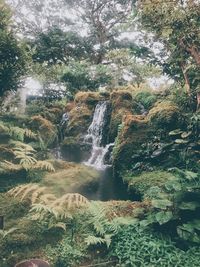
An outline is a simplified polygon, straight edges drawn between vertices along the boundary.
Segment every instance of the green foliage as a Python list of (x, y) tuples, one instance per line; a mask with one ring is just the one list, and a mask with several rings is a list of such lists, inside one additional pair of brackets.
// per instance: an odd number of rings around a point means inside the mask
[(128, 173), (123, 176), (123, 180), (126, 182), (128, 182), (129, 188), (129, 190), (132, 190), (137, 194), (144, 196), (150, 187), (154, 186), (155, 187), (164, 188), (165, 183), (169, 180), (174, 180), (175, 178), (176, 177), (172, 174), (168, 172), (164, 171), (154, 171), (150, 172), (142, 172), (142, 173), (138, 175), (134, 175), (130, 173)]
[(141, 91), (143, 92), (138, 92), (135, 97), (136, 98), (134, 98), (136, 102), (138, 102), (142, 104), (146, 110), (149, 110), (153, 105), (156, 101), (157, 100), (157, 96), (154, 94), (148, 91)]
[(123, 227), (114, 238), (111, 248), (111, 256), (116, 257), (119, 261), (119, 266), (129, 267), (162, 266), (183, 267), (191, 266), (193, 267), (198, 266), (200, 258), (199, 249), (197, 248), (192, 249), (186, 252), (182, 251), (176, 247), (172, 241), (161, 236), (158, 236), (149, 229), (145, 229), (136, 224), (127, 227)]
[(6, 238), (7, 235), (9, 235), (18, 230), (18, 228), (11, 228), (8, 230), (0, 230), (0, 237), (1, 235), (3, 239)]
[(33, 146), (17, 141), (19, 142), (15, 142), (11, 143), (15, 146), (11, 150), (14, 156), (13, 162), (5, 160), (1, 163), (1, 167), (6, 171), (15, 171), (21, 169), (21, 168), (26, 170), (27, 171), (33, 169), (37, 169), (44, 170), (52, 172), (56, 171), (55, 170), (53, 166), (50, 162), (46, 161), (38, 161), (35, 157), (35, 153), (36, 151), (31, 147)]
[(78, 246), (78, 244), (73, 244), (70, 239), (71, 238), (65, 237), (57, 246), (53, 248), (51, 247), (47, 247), (46, 250), (48, 257), (53, 263), (55, 267), (65, 267), (78, 266), (78, 265), (83, 259), (85, 255), (85, 251)]
[(83, 61), (70, 61), (67, 67), (65, 67), (61, 76), (61, 82), (64, 82), (66, 85), (68, 90), (73, 94), (78, 91), (81, 90), (90, 90), (94, 91), (95, 90), (100, 86), (104, 86), (109, 82), (111, 78), (109, 74), (107, 74), (107, 68), (103, 65), (93, 66), (88, 63), (89, 62)]
[(129, 217), (124, 220), (120, 220), (120, 218), (112, 219), (114, 220), (109, 220), (107, 217), (106, 210), (100, 203), (96, 202), (92, 202), (89, 206), (89, 210), (88, 210), (91, 217), (89, 219), (89, 224), (91, 224), (95, 235), (89, 235), (85, 240), (85, 241), (88, 246), (95, 245), (100, 245), (104, 244), (109, 248), (111, 244), (113, 236), (117, 233), (120, 228), (120, 225), (127, 224), (131, 223), (130, 222)]
[(198, 33), (200, 23), (199, 25), (199, 2), (193, 1), (170, 1), (167, 5), (165, 1), (160, 0), (156, 2), (153, 1), (143, 0), (139, 6), (138, 4), (139, 18), (143, 28), (148, 31), (155, 34), (155, 38), (163, 44), (164, 48), (161, 52), (161, 59), (163, 54), (167, 55), (164, 61), (159, 59), (158, 60), (163, 67), (165, 73), (169, 74), (176, 80), (180, 81), (186, 88), (188, 95), (191, 89), (197, 89), (199, 82), (199, 68), (200, 64), (198, 46), (199, 48), (200, 40)]
[(0, 133), (2, 134), (9, 135), (11, 139), (15, 139), (14, 140), (23, 142), (25, 138), (28, 138), (32, 140), (37, 140), (37, 135), (29, 129), (25, 128), (26, 129), (15, 126), (10, 125), (12, 124), (5, 123), (0, 121)]
[(20, 83), (21, 76), (25, 73), (26, 65), (25, 48), (17, 40), (14, 35), (9, 28), (10, 26), (10, 12), (5, 2), (1, 0), (0, 5), (0, 14), (1, 12), (0, 19), (0, 96), (3, 96), (4, 93), (9, 90), (16, 90)]
[(194, 168), (198, 170), (198, 162), (200, 158), (199, 151), (199, 142), (200, 138), (199, 134), (200, 126), (200, 115), (198, 114), (191, 114), (193, 115), (189, 117), (187, 125), (183, 130), (179, 129), (175, 129), (174, 131), (169, 132), (169, 136), (171, 137), (171, 150), (173, 150), (173, 148), (176, 148), (176, 152), (179, 152), (180, 158), (183, 163), (186, 167)]
[[(142, 225), (148, 225), (154, 223), (158, 223), (161, 225), (169, 222), (170, 221), (177, 221), (177, 233), (179, 237), (192, 242), (199, 243), (200, 241), (199, 231), (200, 223), (199, 213), (200, 203), (199, 204), (200, 196), (199, 192), (200, 186), (200, 176), (196, 173), (189, 171), (183, 171), (177, 168), (172, 168), (171, 171), (173, 171), (175, 176), (173, 176), (160, 187), (155, 184), (151, 187), (145, 191), (145, 199), (151, 199), (151, 204), (154, 209), (155, 210), (148, 215), (146, 220), (141, 222)], [(174, 227), (176, 228), (176, 223), (174, 223)]]
[(81, 36), (74, 32), (64, 32), (58, 28), (51, 28), (46, 32), (40, 32), (32, 44), (31, 44), (34, 48), (33, 61), (42, 63), (46, 62), (48, 65), (59, 63), (67, 63), (71, 57), (75, 60), (79, 60), (83, 59), (87, 56), (88, 58), (90, 51), (91, 53), (91, 48), (88, 42), (86, 42), (85, 38), (81, 37)]

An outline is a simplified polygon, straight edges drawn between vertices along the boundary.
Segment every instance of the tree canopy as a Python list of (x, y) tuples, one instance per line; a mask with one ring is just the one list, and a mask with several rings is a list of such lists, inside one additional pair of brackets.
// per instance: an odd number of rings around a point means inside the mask
[(25, 50), (21, 44), (17, 40), (10, 28), (10, 24), (11, 14), (9, 9), (7, 5), (1, 0), (0, 3), (0, 97), (7, 91), (12, 90), (16, 90), (20, 82), (20, 78), (25, 72), (26, 65), (25, 54)]

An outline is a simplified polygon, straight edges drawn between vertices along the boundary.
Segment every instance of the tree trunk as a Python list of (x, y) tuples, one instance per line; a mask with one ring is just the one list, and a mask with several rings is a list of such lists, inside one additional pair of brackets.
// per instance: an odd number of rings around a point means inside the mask
[(183, 64), (181, 64), (181, 68), (183, 73), (184, 79), (185, 81), (186, 91), (188, 95), (191, 95), (190, 88), (190, 84), (189, 79), (187, 75), (186, 71)]

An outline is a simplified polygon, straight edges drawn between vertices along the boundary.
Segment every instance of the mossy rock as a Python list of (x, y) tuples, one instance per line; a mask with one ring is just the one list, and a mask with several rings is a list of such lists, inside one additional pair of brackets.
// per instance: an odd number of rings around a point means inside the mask
[(46, 108), (41, 114), (44, 118), (48, 120), (54, 124), (58, 124), (60, 121), (62, 117), (63, 111), (63, 109), (61, 108), (56, 107), (52, 107), (50, 108)]
[(153, 126), (156, 128), (170, 130), (178, 128), (183, 122), (183, 117), (180, 110), (179, 109), (173, 102), (169, 101), (164, 101), (162, 102), (157, 102), (153, 108), (149, 111), (148, 118)]
[(119, 126), (122, 122), (123, 117), (126, 115), (132, 115), (133, 101), (132, 95), (129, 91), (125, 90), (119, 90), (117, 91), (113, 91), (110, 96), (111, 106), (112, 104), (112, 110), (110, 124), (109, 136), (109, 140), (112, 142), (114, 141), (117, 135)]
[(37, 116), (35, 116), (31, 117), (30, 126), (32, 130), (37, 131), (39, 132), (42, 139), (45, 143), (48, 146), (52, 145), (55, 141), (57, 137), (57, 130), (55, 125), (50, 121), (39, 115)]
[(125, 90), (116, 90), (118, 91), (113, 91), (110, 96), (110, 100), (113, 108), (114, 109), (118, 110), (122, 108), (129, 110), (130, 112), (133, 106), (133, 99), (132, 95), (129, 91)]
[(78, 103), (84, 103), (86, 105), (93, 105), (97, 104), (100, 100), (103, 100), (103, 98), (99, 93), (95, 92), (78, 92), (75, 96), (75, 102)]
[(71, 136), (76, 137), (81, 135), (87, 132), (87, 130), (92, 120), (93, 110), (93, 108), (89, 108), (87, 105), (83, 104), (79, 105), (77, 105), (69, 112), (69, 116), (70, 120), (68, 125), (65, 131), (65, 136)]
[(126, 174), (123, 176), (123, 180), (128, 184), (130, 192), (133, 194), (140, 195), (144, 200), (146, 192), (152, 187), (158, 187), (162, 190), (163, 189), (164, 191), (164, 185), (165, 185), (167, 181), (172, 180), (177, 178), (172, 174), (168, 172), (164, 171), (161, 171), (157, 170), (159, 171), (145, 172), (140, 173), (142, 174), (136, 175), (130, 174)]
[(128, 116), (124, 116), (123, 121), (122, 128), (119, 133), (115, 145), (113, 155), (113, 162), (114, 170), (116, 174), (123, 171), (123, 170), (130, 169), (133, 163), (133, 161), (132, 157), (134, 154), (138, 154), (143, 144), (148, 143), (149, 138), (153, 134), (152, 130), (149, 126), (149, 122), (144, 116), (138, 115), (126, 115)]

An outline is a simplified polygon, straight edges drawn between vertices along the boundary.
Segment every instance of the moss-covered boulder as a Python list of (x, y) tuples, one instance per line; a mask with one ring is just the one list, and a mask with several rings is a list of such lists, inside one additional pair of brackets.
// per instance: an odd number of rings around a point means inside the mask
[(68, 137), (68, 136), (79, 137), (87, 133), (87, 130), (89, 126), (92, 121), (94, 109), (99, 101), (103, 101), (108, 100), (110, 95), (105, 93), (105, 94), (100, 93), (96, 92), (78, 92), (75, 96), (74, 102), (67, 104), (66, 108), (69, 113), (70, 120), (66, 130), (65, 131), (65, 136)]
[(110, 96), (110, 99), (112, 107), (111, 119), (110, 123), (109, 138), (111, 142), (115, 140), (116, 137), (118, 132), (118, 128), (121, 123), (122, 123), (122, 119), (124, 115), (132, 115), (133, 101), (132, 94), (127, 90), (119, 90), (117, 91), (113, 91)]
[(64, 110), (60, 107), (48, 107), (50, 108), (46, 108), (41, 114), (44, 118), (50, 121), (54, 124), (58, 124), (60, 121), (62, 117), (63, 111)]
[(115, 144), (113, 155), (113, 164), (115, 173), (118, 174), (119, 172), (123, 172), (123, 170), (129, 169), (131, 168), (134, 161), (133, 156), (134, 155), (138, 157), (139, 158), (144, 145), (145, 144), (147, 144), (149, 139), (152, 135), (152, 130), (150, 126), (149, 128), (149, 121), (144, 116), (140, 115), (127, 115), (123, 117), (123, 123)]
[(165, 171), (161, 171), (157, 170), (158, 171), (146, 172), (142, 172), (141, 174), (137, 175), (129, 173), (124, 174), (123, 178), (124, 182), (128, 183), (128, 187), (131, 194), (134, 195), (140, 196), (140, 198), (145, 199), (147, 195), (146, 195), (148, 191), (151, 187), (158, 187), (162, 190), (164, 190), (164, 187), (167, 181), (171, 180), (175, 180), (176, 178), (173, 174)]
[(46, 119), (39, 115), (37, 116), (35, 116), (31, 117), (30, 124), (30, 128), (36, 132), (40, 132), (39, 133), (44, 143), (48, 146), (52, 145), (56, 139), (57, 137), (57, 129), (55, 125), (50, 121)]
[(180, 110), (177, 105), (170, 101), (163, 101), (161, 102), (157, 102), (153, 108), (149, 111), (148, 118), (153, 126), (156, 128), (168, 130), (176, 129), (178, 127), (183, 123), (183, 117)]
[(81, 135), (87, 132), (87, 130), (92, 120), (92, 118), (94, 107), (90, 106), (89, 108), (86, 104), (76, 104), (73, 109), (69, 112), (69, 116), (70, 120), (68, 125), (65, 131), (65, 136), (71, 136), (76, 137)]
[(92, 106), (96, 105), (99, 101), (108, 100), (109, 98), (109, 94), (104, 94), (97, 92), (78, 92), (75, 96), (75, 103), (79, 103), (79, 104), (81, 103), (87, 105)]

